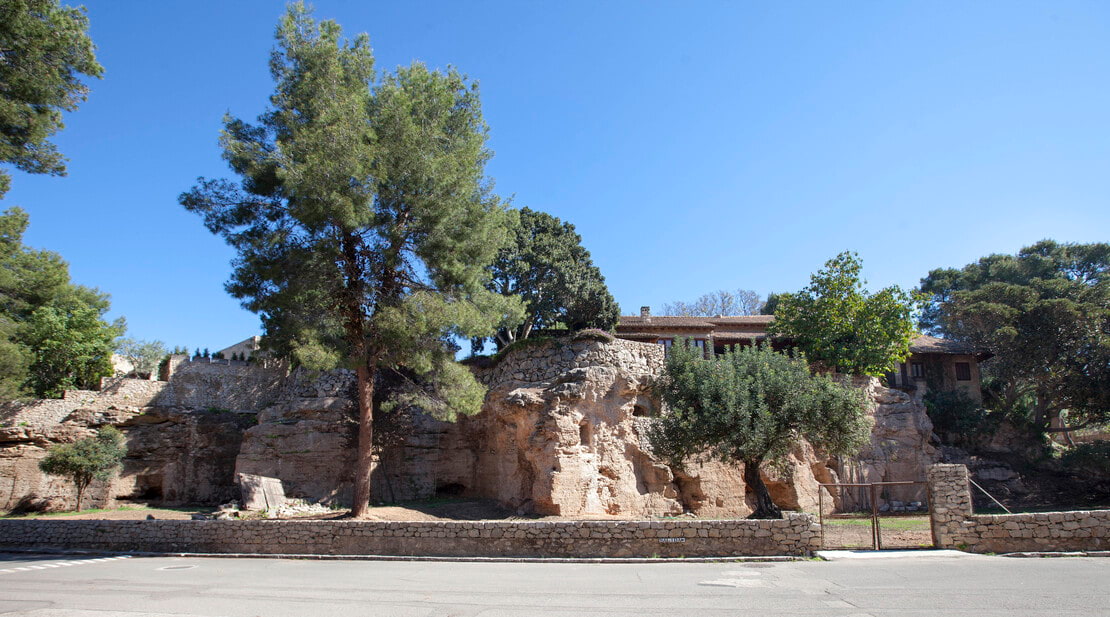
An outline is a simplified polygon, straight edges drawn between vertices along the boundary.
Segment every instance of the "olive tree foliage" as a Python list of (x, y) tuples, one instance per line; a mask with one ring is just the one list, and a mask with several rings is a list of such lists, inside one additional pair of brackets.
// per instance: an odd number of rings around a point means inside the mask
[(969, 344), (995, 356), (983, 365), (988, 407), (1026, 420), (1039, 432), (1065, 431), (1110, 420), (1110, 313), (1110, 243), (1068, 244), (1045, 240), (1020, 250), (1016, 255), (992, 254), (959, 269), (934, 269), (922, 280), (921, 289), (928, 297), (921, 319), (923, 329)]
[(487, 291), (487, 266), (507, 240), (509, 217), (483, 172), (489, 154), (477, 87), (455, 71), (433, 71), (418, 63), (378, 77), (366, 34), (345, 41), (338, 23), (314, 20), (302, 3), (291, 5), (279, 25), (270, 65), (276, 85), (269, 110), (254, 124), (228, 117), (220, 140), (226, 161), (242, 181), (204, 180), (180, 198), (184, 207), (203, 216), (207, 228), (223, 237), (238, 252), (227, 290), (263, 319), (265, 346), (307, 368), (322, 369), (345, 366), (357, 372), (359, 429), (352, 515), (363, 516), (369, 506), (376, 377), (383, 371), (406, 377), (410, 388), (392, 397), (445, 417), (478, 411), (485, 392), (468, 370), (455, 362), (452, 339), (487, 335), (499, 326), (507, 328), (521, 319), (520, 301)]
[(0, 401), (28, 396), (59, 397), (66, 388), (92, 389), (99, 386), (100, 378), (111, 375), (111, 357), (115, 339), (123, 333), (125, 325), (121, 318), (109, 324), (104, 317), (109, 308), (109, 297), (95, 289), (73, 284), (70, 279), (67, 264), (57, 253), (29, 248), (21, 241), (30, 221), (27, 213), (17, 207), (0, 213)]
[(677, 316), (737, 316), (756, 315), (760, 314), (764, 303), (760, 295), (752, 290), (742, 289), (734, 290), (720, 290), (702, 295), (692, 302), (677, 301), (665, 304), (662, 311), (664, 315)]
[(135, 373), (140, 376), (150, 374), (158, 369), (160, 361), (169, 353), (164, 342), (158, 340), (150, 341), (124, 338), (117, 341), (116, 352), (130, 363)]
[(811, 276), (810, 284), (799, 292), (779, 294), (774, 312), (775, 319), (770, 328), (772, 334), (789, 338), (810, 361), (829, 369), (836, 369), (845, 373), (876, 376), (882, 375), (908, 356), (910, 342), (915, 333), (915, 314), (918, 302), (914, 296), (896, 286), (890, 286), (872, 294), (866, 291), (861, 277), (862, 261), (854, 252), (843, 252), (827, 262), (823, 268)]
[[(65, 175), (64, 157), (48, 139), (63, 127), (63, 112), (74, 112), (80, 103), (86, 100), (88, 89), (81, 76), (99, 78), (104, 71), (94, 56), (95, 47), (87, 34), (88, 22), (84, 9), (63, 6), (56, 0), (0, 0), (0, 161), (28, 173)], [(10, 175), (0, 170), (0, 199), (10, 186)]]
[(781, 518), (781, 510), (773, 501), (759, 471), (761, 464), (784, 457), (803, 438), (832, 455), (856, 453), (869, 439), (869, 428), (862, 391), (840, 385), (826, 376), (812, 374), (804, 357), (782, 354), (764, 346), (734, 347), (711, 359), (704, 359), (700, 349), (676, 340), (666, 360), (665, 373), (656, 388), (669, 411), (655, 421), (648, 432), (654, 452), (678, 467), (686, 461), (705, 458), (744, 463), (744, 483), (752, 492), (756, 504), (751, 518)]
[(118, 469), (127, 452), (122, 433), (112, 426), (105, 426), (94, 436), (87, 437), (70, 444), (62, 444), (51, 447), (46, 457), (39, 462), (40, 469), (47, 474), (67, 477), (74, 483), (76, 494), (76, 510), (81, 511), (84, 492), (93, 480), (105, 480), (111, 477)]
[[(611, 330), (619, 319), (619, 307), (607, 287), (600, 271), (593, 263), (590, 254), (581, 244), (581, 238), (572, 225), (546, 213), (525, 207), (519, 211), (508, 243), (499, 252), (490, 267), (491, 277), (486, 286), (490, 291), (507, 296), (518, 296), (525, 303), (524, 321), (514, 327), (500, 327), (491, 339), (499, 350), (516, 341), (528, 338), (535, 329), (564, 327), (570, 330), (589, 328)], [(472, 338), (472, 349), (479, 352), (488, 339), (484, 337)]]

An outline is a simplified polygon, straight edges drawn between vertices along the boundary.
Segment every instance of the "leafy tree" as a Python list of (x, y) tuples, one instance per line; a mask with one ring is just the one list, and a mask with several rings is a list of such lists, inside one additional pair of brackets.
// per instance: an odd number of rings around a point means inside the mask
[(811, 283), (799, 292), (779, 295), (775, 313), (776, 318), (770, 329), (773, 334), (788, 337), (813, 363), (852, 374), (881, 375), (909, 355), (909, 343), (915, 332), (914, 314), (917, 302), (913, 296), (896, 286), (887, 287), (873, 294), (866, 292), (860, 277), (862, 263), (856, 253), (844, 252), (825, 263), (825, 268), (811, 276)]
[(226, 158), (243, 183), (204, 180), (180, 198), (184, 207), (203, 216), (207, 227), (225, 238), (238, 254), (227, 290), (262, 317), (268, 348), (308, 368), (323, 369), (346, 366), (355, 370), (358, 382), (359, 429), (352, 516), (364, 516), (369, 503), (376, 379), (382, 371), (411, 378), (413, 387), (395, 398), (444, 416), (478, 411), (485, 392), (467, 369), (455, 362), (451, 338), (480, 336), (520, 319), (520, 302), (486, 291), (487, 266), (507, 239), (508, 214), (491, 192), (483, 167), (489, 156), (477, 89), (455, 71), (437, 72), (417, 63), (377, 79), (366, 34), (344, 42), (339, 25), (330, 21), (315, 23), (302, 4), (293, 4), (280, 23), (270, 69), (277, 84), (270, 109), (256, 126), (228, 117), (221, 140)]
[[(525, 320), (514, 328), (503, 324), (492, 338), (499, 350), (515, 341), (528, 338), (534, 329), (564, 326), (572, 330), (591, 328), (611, 330), (619, 319), (619, 307), (610, 293), (598, 268), (593, 265), (589, 252), (581, 245), (581, 238), (572, 225), (548, 214), (525, 207), (520, 210), (509, 243), (500, 250), (490, 267), (492, 275), (486, 286), (491, 291), (507, 296), (519, 296), (525, 304)], [(487, 338), (477, 337), (471, 341), (474, 350), (480, 350)]]
[(666, 359), (665, 374), (658, 387), (661, 397), (670, 409), (651, 426), (649, 436), (654, 452), (675, 464), (705, 456), (727, 461), (738, 461), (744, 464), (744, 482), (754, 494), (756, 506), (751, 518), (781, 518), (781, 511), (774, 503), (759, 471), (761, 464), (784, 456), (803, 438), (835, 455), (855, 453), (868, 439), (869, 425), (864, 412), (864, 400), (860, 391), (839, 385), (826, 376), (812, 374), (804, 358), (785, 355), (764, 346), (734, 347), (712, 359), (705, 359), (696, 347), (675, 343)]
[(960, 269), (935, 269), (922, 281), (921, 290), (929, 297), (920, 322), (925, 329), (995, 354), (984, 366), (984, 379), (992, 399), (988, 404), (1001, 411), (1026, 417), (1038, 432), (1065, 431), (1110, 419), (1110, 323), (1110, 243), (1062, 244), (1046, 239), (1013, 255), (992, 254)]
[[(30, 173), (65, 175), (64, 158), (48, 139), (63, 127), (62, 111), (73, 112), (86, 98), (88, 89), (80, 76), (99, 78), (103, 71), (94, 54), (95, 47), (87, 35), (88, 21), (83, 8), (63, 7), (55, 0), (0, 0), (0, 162), (11, 164), (19, 170)], [(0, 199), (10, 185), (10, 175), (0, 170)]]
[(69, 280), (68, 266), (56, 253), (31, 249), (23, 245), (22, 238), (29, 221), (26, 213), (17, 207), (0, 213), (0, 394), (7, 399), (22, 396), (29, 392), (41, 397), (59, 396), (66, 388), (96, 388), (100, 378), (111, 374), (110, 358), (114, 339), (122, 333), (124, 325), (122, 319), (110, 324), (103, 319), (109, 307), (108, 296), (96, 290), (74, 284)]
[(131, 338), (123, 338), (117, 343), (116, 350), (118, 354), (126, 358), (132, 366), (134, 371), (137, 375), (149, 374), (156, 370), (161, 359), (167, 355), (167, 349), (164, 343), (158, 340), (152, 341), (138, 340)]
[(786, 294), (778, 293), (770, 293), (765, 301), (760, 308), (759, 313), (763, 315), (774, 315), (779, 305), (780, 300)]
[(40, 461), (39, 468), (47, 474), (67, 477), (74, 483), (77, 494), (77, 512), (81, 511), (84, 492), (94, 479), (106, 480), (116, 472), (127, 452), (122, 433), (112, 426), (104, 426), (95, 436), (87, 437), (70, 444), (63, 444), (52, 447), (45, 458)]
[(744, 289), (738, 289), (734, 291), (722, 290), (702, 295), (696, 300), (690, 303), (679, 301), (663, 305), (663, 313), (667, 315), (682, 316), (733, 316), (756, 315), (761, 313), (763, 302), (759, 294), (753, 291)]
[(57, 302), (37, 309), (26, 323), (22, 337), (28, 347), (33, 350), (33, 358), (29, 368), (29, 385), (37, 396), (47, 398), (60, 397), (66, 389), (97, 389), (101, 378), (112, 374), (111, 356), (115, 339), (124, 332), (121, 324), (108, 324), (101, 317), (107, 309), (106, 298), (102, 303), (72, 302)]

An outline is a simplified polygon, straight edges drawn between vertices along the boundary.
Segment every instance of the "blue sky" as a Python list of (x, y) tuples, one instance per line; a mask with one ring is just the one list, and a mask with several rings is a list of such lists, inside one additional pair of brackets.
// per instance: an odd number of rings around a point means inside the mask
[[(1011, 253), (1044, 237), (1069, 242), (1110, 241), (1110, 2), (366, 2), (316, 1), (316, 17), (338, 20), (347, 33), (369, 32), (380, 71), (419, 60), (437, 68), (452, 64), (479, 82), (495, 157), (487, 169), (501, 195), (574, 223), (625, 313), (723, 288), (750, 288), (762, 293), (798, 290), (823, 262), (844, 249), (861, 253), (870, 287), (915, 285), (931, 268), (961, 266), (991, 252)], [(69, 261), (74, 279), (112, 294), (114, 316), (126, 316), (131, 336), (217, 350), (259, 331), (258, 320), (222, 291), (233, 253), (176, 202), (198, 176), (229, 177), (216, 142), (224, 112), (251, 119), (263, 111), (272, 88), (266, 65), (282, 1), (156, 2), (97, 0), (86, 2), (104, 75), (55, 141), (70, 160), (68, 178), (13, 174), (13, 187), (0, 207), (19, 205), (32, 215), (27, 243), (59, 252)]]

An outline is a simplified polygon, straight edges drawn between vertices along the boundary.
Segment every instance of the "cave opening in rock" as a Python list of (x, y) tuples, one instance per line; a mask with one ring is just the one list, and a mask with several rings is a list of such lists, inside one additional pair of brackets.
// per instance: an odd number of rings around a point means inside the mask
[(437, 487), (435, 493), (436, 497), (455, 497), (463, 495), (466, 491), (465, 485), (458, 483), (449, 483)]
[(579, 432), (580, 444), (588, 448), (591, 442), (592, 428), (588, 422), (584, 421), (579, 424)]
[(638, 404), (634, 405), (632, 415), (635, 417), (648, 417), (651, 415), (649, 410), (643, 405)]

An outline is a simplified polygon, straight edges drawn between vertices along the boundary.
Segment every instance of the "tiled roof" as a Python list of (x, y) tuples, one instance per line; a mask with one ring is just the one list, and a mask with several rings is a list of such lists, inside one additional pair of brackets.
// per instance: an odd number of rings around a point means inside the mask
[(910, 343), (910, 349), (911, 353), (969, 354), (974, 354), (979, 353), (972, 346), (959, 342), (926, 335), (915, 337)]
[(634, 316), (621, 316), (618, 325), (618, 329), (649, 329), (684, 327), (695, 328), (713, 328), (718, 326), (739, 325), (769, 325), (774, 319), (774, 315), (753, 315), (751, 316), (728, 316), (712, 317), (690, 316), (652, 316), (648, 317)]

